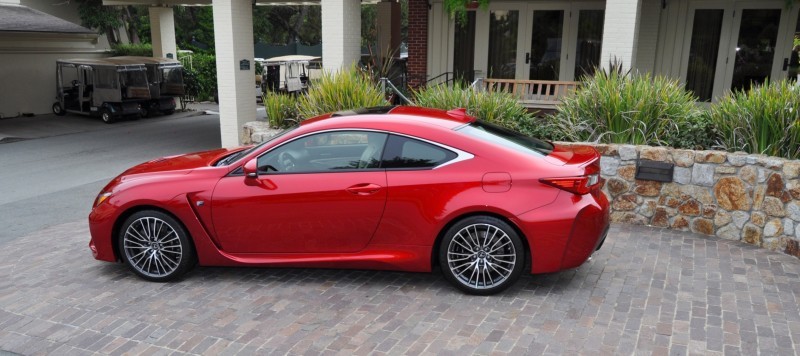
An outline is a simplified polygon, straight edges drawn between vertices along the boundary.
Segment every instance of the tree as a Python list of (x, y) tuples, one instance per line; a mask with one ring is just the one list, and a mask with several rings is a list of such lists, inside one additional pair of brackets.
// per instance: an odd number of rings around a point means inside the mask
[(78, 10), (83, 26), (94, 29), (101, 34), (105, 34), (110, 44), (116, 45), (121, 43), (120, 29), (125, 30), (130, 43), (139, 43), (139, 17), (142, 12), (146, 13), (145, 7), (139, 6), (104, 6), (101, 0), (77, 0), (79, 5)]
[(302, 44), (313, 45), (321, 43), (321, 6), (260, 6), (255, 8), (253, 13), (254, 33), (254, 41), (272, 44), (286, 44), (294, 41)]

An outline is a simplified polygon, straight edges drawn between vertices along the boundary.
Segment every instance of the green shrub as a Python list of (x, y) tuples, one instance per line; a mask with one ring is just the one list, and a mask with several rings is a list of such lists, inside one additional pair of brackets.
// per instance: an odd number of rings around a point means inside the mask
[(427, 87), (413, 91), (414, 101), (419, 106), (448, 110), (456, 108), (465, 108), (470, 115), (529, 135), (547, 138), (543, 133), (547, 132), (542, 122), (534, 120), (533, 114), (520, 104), (512, 94), (500, 92), (476, 91), (469, 87), (464, 85), (459, 82), (455, 82), (452, 87), (441, 85)]
[(718, 148), (719, 137), (719, 132), (706, 111), (699, 111), (695, 114), (688, 117), (684, 120), (679, 120), (673, 125), (669, 125), (662, 139), (664, 145), (677, 148), (701, 150)]
[(264, 97), (263, 101), (270, 126), (274, 128), (286, 128), (301, 120), (297, 108), (297, 99), (294, 95), (268, 92)]
[(717, 126), (721, 136), (721, 146), (730, 151), (745, 151), (751, 153), (758, 153), (793, 159), (800, 158), (800, 92), (800, 88), (790, 82), (785, 80), (761, 85), (754, 85), (748, 92), (740, 91), (730, 93), (724, 97), (709, 110), (710, 120)]
[(699, 113), (695, 103), (696, 98), (676, 81), (660, 76), (634, 75), (613, 69), (609, 71), (597, 71), (595, 76), (583, 82), (573, 95), (565, 97), (553, 118), (567, 139), (575, 141), (593, 141), (597, 142), (662, 145), (667, 132), (686, 126), (685, 121), (694, 119)]
[(201, 101), (206, 101), (213, 97), (216, 92), (217, 86), (216, 59), (214, 55), (208, 54), (192, 54), (192, 60), (193, 70), (197, 83), (196, 82), (197, 91), (196, 98)]
[(301, 117), (306, 119), (325, 113), (375, 106), (388, 105), (379, 86), (371, 81), (368, 74), (361, 71), (354, 65), (347, 69), (342, 69), (337, 72), (324, 72), (320, 78), (311, 82), (307, 94), (298, 97), (298, 110)]
[(141, 43), (137, 44), (117, 44), (113, 45), (111, 50), (113, 56), (139, 56), (152, 57), (153, 55), (152, 45), (149, 43)]

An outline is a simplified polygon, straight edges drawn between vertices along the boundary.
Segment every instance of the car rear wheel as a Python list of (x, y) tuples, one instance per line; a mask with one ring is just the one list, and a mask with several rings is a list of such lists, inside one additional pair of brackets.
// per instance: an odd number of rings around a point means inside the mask
[(138, 275), (144, 279), (159, 282), (175, 280), (190, 270), (196, 264), (196, 256), (188, 235), (179, 222), (172, 217), (159, 211), (146, 210), (138, 212), (126, 219), (120, 231), (119, 246), (120, 255), (125, 263)]
[(524, 248), (520, 237), (510, 225), (499, 219), (487, 216), (473, 216), (460, 221), (447, 230), (441, 242), (439, 253), (439, 262), (443, 273), (446, 279), (458, 288), (467, 293), (478, 295), (489, 295), (497, 293), (511, 286), (519, 277), (524, 267)]

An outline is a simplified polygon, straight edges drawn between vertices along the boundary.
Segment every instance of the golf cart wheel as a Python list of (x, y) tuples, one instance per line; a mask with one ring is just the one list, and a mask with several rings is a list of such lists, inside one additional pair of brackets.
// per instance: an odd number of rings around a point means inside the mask
[(104, 123), (109, 124), (113, 123), (115, 120), (111, 113), (108, 109), (104, 108), (100, 110), (100, 114), (101, 118)]
[(55, 115), (59, 116), (63, 116), (67, 113), (66, 112), (59, 102), (57, 102), (52, 105), (52, 110)]

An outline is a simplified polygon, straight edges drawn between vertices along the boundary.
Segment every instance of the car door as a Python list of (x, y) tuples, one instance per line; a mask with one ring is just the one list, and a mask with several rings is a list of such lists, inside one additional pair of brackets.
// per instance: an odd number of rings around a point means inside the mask
[(387, 193), (385, 171), (380, 168), (380, 157), (387, 137), (384, 133), (348, 130), (318, 133), (297, 138), (258, 157), (258, 178), (247, 178), (240, 174), (233, 174), (220, 180), (214, 191), (212, 201), (212, 217), (215, 231), (224, 250), (233, 253), (312, 253), (355, 252), (364, 248), (369, 242), (378, 225), (385, 205)]

